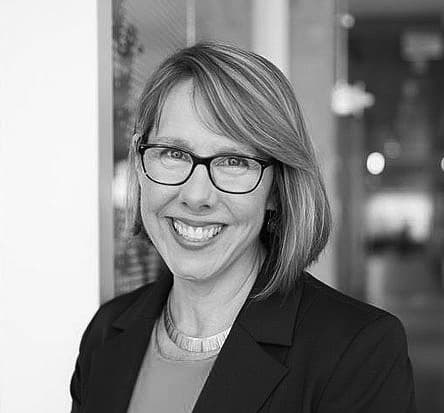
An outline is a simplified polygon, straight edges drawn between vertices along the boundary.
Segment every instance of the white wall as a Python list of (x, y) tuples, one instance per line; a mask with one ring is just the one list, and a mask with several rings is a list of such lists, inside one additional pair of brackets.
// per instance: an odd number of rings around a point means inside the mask
[(99, 213), (98, 163), (99, 155), (98, 122), (98, 79), (97, 20), (96, 2), (89, 0), (64, 1), (54, 0), (35, 1), (1, 0), (0, 5), (0, 326), (0, 411), (7, 413), (39, 412), (54, 413), (69, 411), (70, 401), (68, 388), (81, 334), (99, 303)]
[(290, 49), (289, 45), (290, 39), (289, 27), (290, 19), (290, 0), (253, 0), (251, 4), (252, 8), (252, 50), (257, 53), (265, 57), (275, 64), (286, 76), (289, 76), (289, 57)]

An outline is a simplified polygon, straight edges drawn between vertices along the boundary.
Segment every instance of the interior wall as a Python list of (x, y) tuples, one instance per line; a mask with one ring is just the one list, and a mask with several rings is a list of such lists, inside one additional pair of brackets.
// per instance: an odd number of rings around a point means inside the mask
[[(336, 122), (330, 106), (332, 89), (334, 84), (334, 73), (335, 11), (334, 2), (327, 0), (299, 0), (291, 2), (290, 17), (290, 78), (302, 107), (306, 122), (308, 131), (316, 149), (325, 181), (327, 191), (332, 210), (334, 220), (336, 224), (339, 206), (337, 190), (337, 156), (335, 131), (336, 127)], [(331, 285), (337, 285), (336, 256), (336, 228), (335, 225), (327, 247), (320, 257), (319, 262), (312, 267), (312, 273)]]
[(98, 139), (98, 83), (97, 6), (95, 1), (85, 0), (70, 2), (48, 0), (44, 2), (14, 1), (0, 1), (0, 49), (1, 53), (0, 80), (0, 235), (0, 358), (0, 411), (11, 413), (35, 412), (56, 413), (70, 411), (69, 384), (81, 335), (99, 303), (99, 236), (98, 213), (99, 208), (98, 169), (99, 150)]

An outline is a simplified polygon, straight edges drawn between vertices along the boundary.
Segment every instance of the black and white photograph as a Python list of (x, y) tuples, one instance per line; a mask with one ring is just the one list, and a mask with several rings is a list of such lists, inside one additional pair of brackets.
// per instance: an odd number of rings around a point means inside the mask
[(0, 413), (444, 413), (444, 0), (91, 0), (42, 2), (3, 0), (0, 4)]

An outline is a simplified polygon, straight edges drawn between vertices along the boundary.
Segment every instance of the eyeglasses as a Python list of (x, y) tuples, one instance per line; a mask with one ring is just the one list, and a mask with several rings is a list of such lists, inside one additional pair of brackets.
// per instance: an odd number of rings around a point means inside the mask
[(176, 186), (183, 184), (190, 178), (197, 165), (205, 165), (212, 183), (220, 191), (233, 194), (245, 194), (253, 191), (259, 184), (262, 178), (264, 169), (270, 166), (273, 162), (252, 157), (234, 154), (221, 154), (210, 157), (201, 157), (177, 147), (158, 144), (138, 144), (138, 151), (141, 156), (143, 170), (146, 176), (154, 182), (165, 185)]

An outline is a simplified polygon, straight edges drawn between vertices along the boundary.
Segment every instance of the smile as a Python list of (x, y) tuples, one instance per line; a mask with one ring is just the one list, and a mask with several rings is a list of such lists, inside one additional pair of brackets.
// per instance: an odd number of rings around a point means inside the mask
[(209, 240), (213, 238), (219, 234), (223, 228), (223, 224), (214, 224), (203, 226), (192, 226), (185, 223), (181, 221), (176, 219), (172, 219), (173, 227), (176, 233), (185, 239), (189, 241), (196, 242), (204, 242)]

